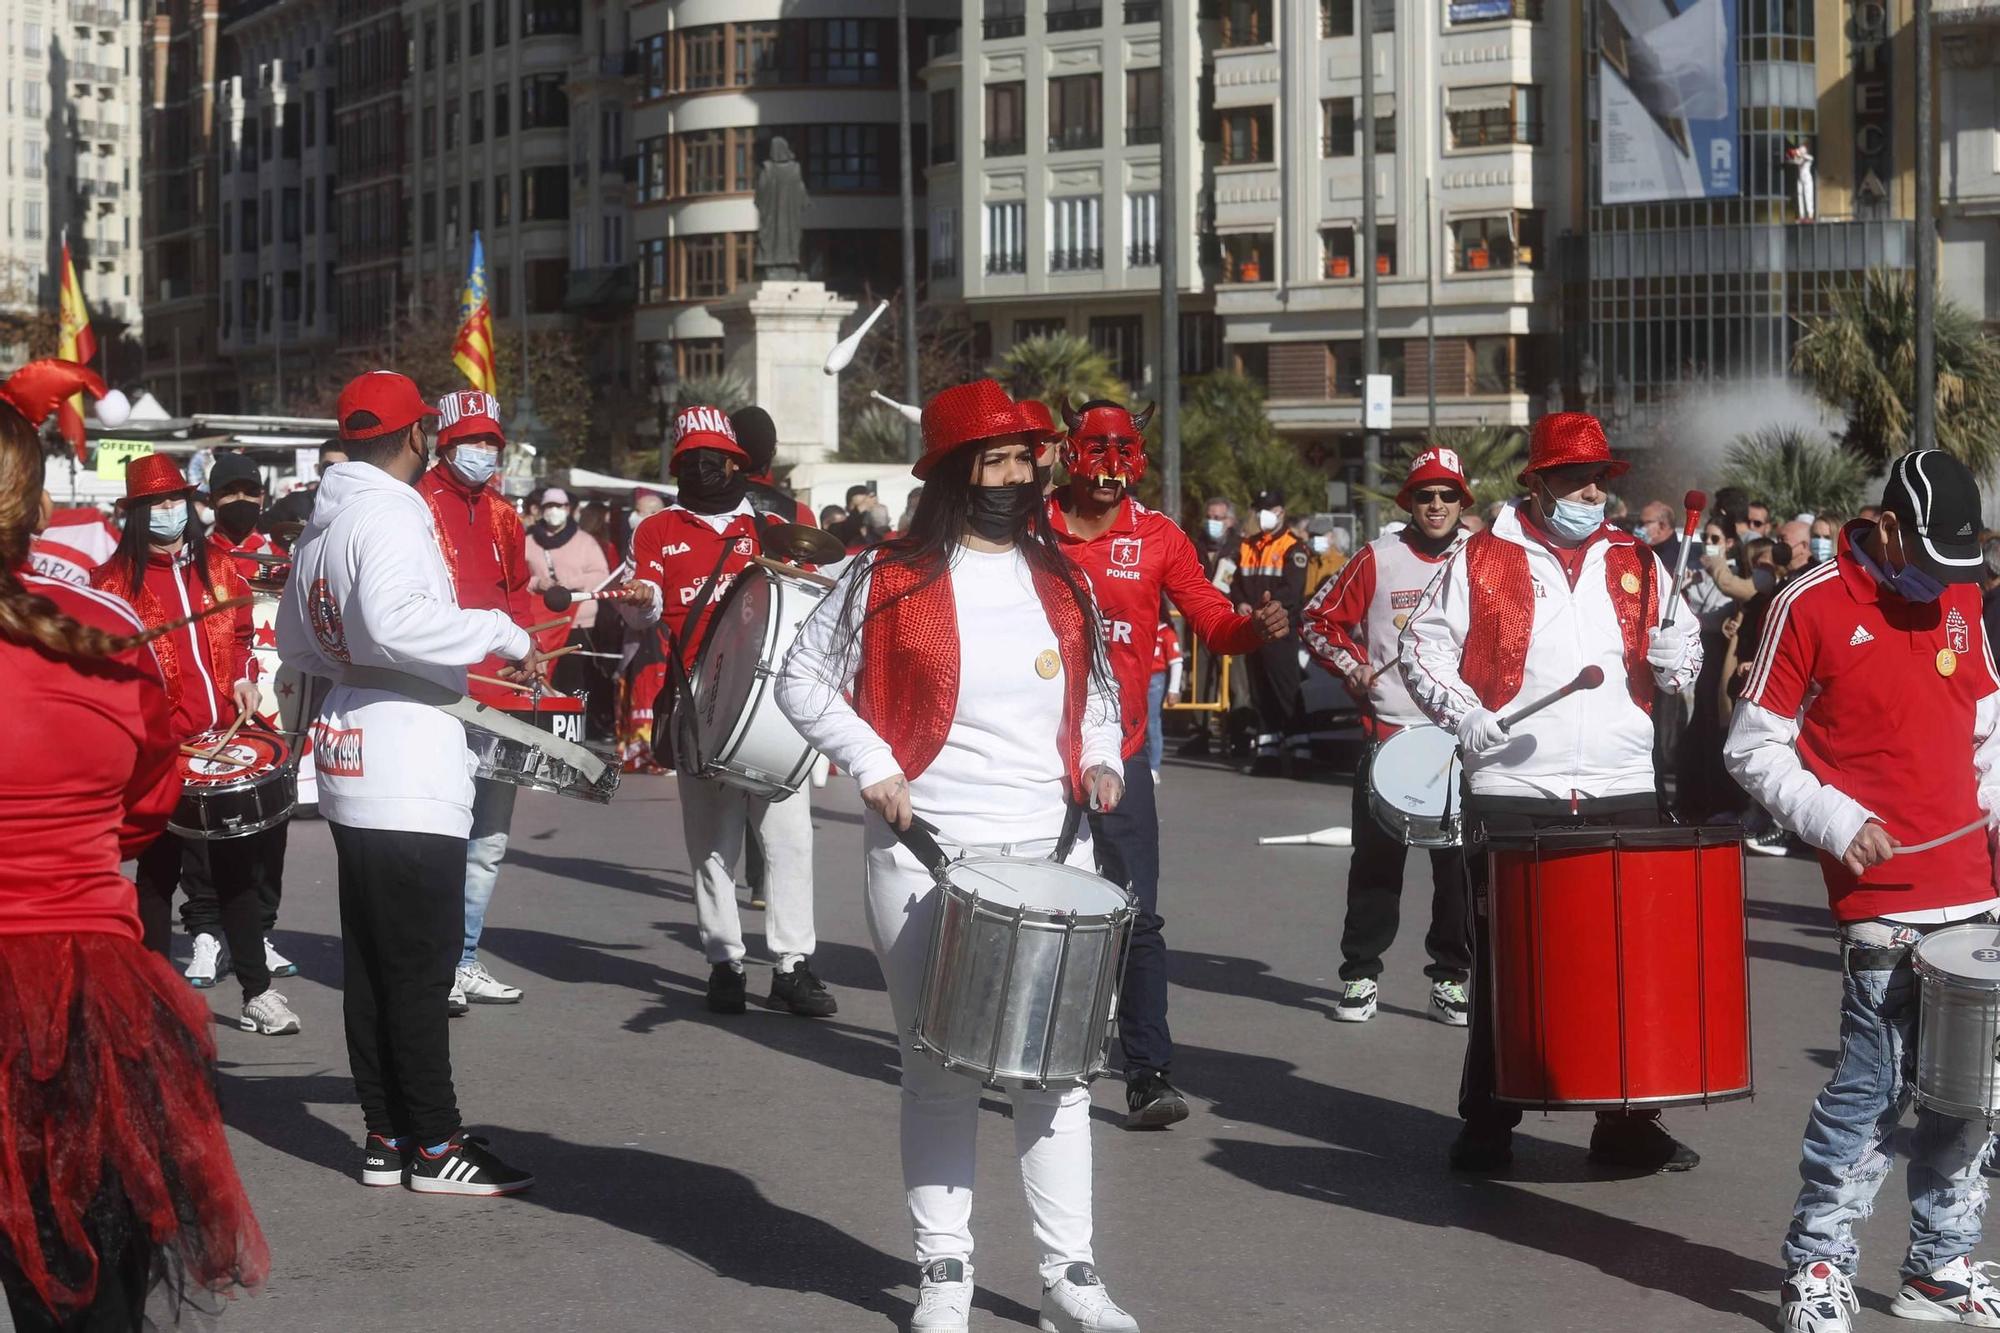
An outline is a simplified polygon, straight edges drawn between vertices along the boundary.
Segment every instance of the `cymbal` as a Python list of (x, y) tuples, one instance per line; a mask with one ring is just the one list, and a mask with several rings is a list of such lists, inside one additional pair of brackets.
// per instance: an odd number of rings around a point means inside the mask
[(792, 563), (825, 564), (836, 562), (846, 556), (845, 548), (838, 539), (820, 529), (803, 524), (787, 523), (767, 526), (762, 531), (761, 542), (763, 553), (768, 557)]

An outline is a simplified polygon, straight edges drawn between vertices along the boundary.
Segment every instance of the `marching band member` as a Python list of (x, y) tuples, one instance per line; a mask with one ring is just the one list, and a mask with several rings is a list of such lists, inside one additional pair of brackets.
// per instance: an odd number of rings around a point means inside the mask
[[(934, 822), (944, 840), (972, 849), (1045, 857), (1058, 846), (1069, 801), (1116, 810), (1123, 794), (1117, 691), (1097, 635), (1098, 617), (1086, 583), (1062, 554), (1048, 520), (1036, 471), (1038, 431), (993, 380), (982, 380), (945, 389), (923, 411), (924, 452), (912, 469), (925, 485), (909, 536), (858, 559), (803, 625), (776, 689), (780, 707), (813, 745), (855, 778), (866, 804), (866, 917), (900, 1034), (913, 1022), (938, 895), (929, 875), (894, 836), (918, 815)], [(922, 1278), (912, 1333), (965, 1333), (973, 1290), (971, 1211), (980, 1084), (905, 1047), (902, 1062), (901, 1137), (904, 1180)], [(1136, 1333), (1137, 1323), (1111, 1300), (1094, 1268), (1088, 1090), (1010, 1091), (1017, 1151), (1042, 1263), (1041, 1329), (1065, 1333)], [(1089, 863), (1088, 838), (1071, 848), (1070, 863)]]
[[(1603, 523), (1604, 481), (1621, 474), (1598, 420), (1584, 413), (1557, 413), (1541, 417), (1532, 430), (1529, 462), (1517, 479), (1529, 494), (1502, 507), (1491, 527), (1466, 541), (1419, 601), (1400, 637), (1400, 669), (1419, 709), (1459, 737), (1469, 789), (1464, 822), (1474, 907), (1474, 958), (1487, 957), (1486, 858), (1480, 846), (1491, 833), (1606, 825), (1654, 825), (1660, 817), (1652, 755), (1655, 687), (1675, 695), (1690, 687), (1701, 667), (1699, 641), (1678, 623), (1661, 626), (1671, 576), (1633, 536)], [(1475, 966), (1471, 1027), (1458, 1109), (1465, 1123), (1450, 1152), (1454, 1169), (1487, 1172), (1511, 1161), (1511, 1134), (1522, 1112), (1494, 1098), (1492, 978)], [(1642, 1170), (1687, 1171), (1700, 1159), (1661, 1129), (1656, 1111), (1600, 1113), (1591, 1138), (1591, 1161)], [(1604, 670), (1603, 687), (1575, 694), (1508, 729), (1501, 713), (1567, 685), (1589, 664)]]
[(55, 508), (47, 526), (31, 540), (29, 564), (38, 575), (87, 586), (91, 572), (111, 556), (118, 544), (120, 533), (98, 509), (91, 507)]
[[(1288, 627), (1295, 627), (1304, 607), (1308, 548), (1285, 524), (1284, 497), (1279, 492), (1260, 492), (1253, 501), (1258, 531), (1241, 536), (1229, 595), (1240, 615), (1247, 616), (1266, 603), (1276, 603), (1286, 614)], [(1310, 746), (1305, 730), (1303, 685), (1296, 646), (1269, 638), (1243, 658), (1259, 726), (1250, 771), (1267, 772), (1279, 761), (1281, 743), (1297, 754)]]
[[(816, 944), (813, 914), (812, 829), (809, 790), (775, 801), (691, 772), (683, 755), (676, 762), (684, 833), (693, 873), (698, 929), (711, 969), (705, 1002), (711, 1011), (731, 1015), (746, 1010), (745, 948), (733, 872), (748, 829), (761, 841), (767, 868), (766, 942), (776, 961), (767, 1007), (810, 1017), (832, 1016), (838, 1003), (809, 967)], [(648, 600), (621, 608), (629, 623), (658, 626), (681, 670), (691, 669), (714, 605), (757, 552), (761, 522), (746, 496), (750, 458), (737, 440), (728, 417), (712, 406), (683, 408), (676, 420), (670, 463), (680, 487), (677, 502), (644, 520), (634, 538), (635, 585)]]
[(760, 515), (769, 515), (778, 521), (816, 527), (811, 510), (776, 483), (773, 473), (778, 445), (775, 424), (764, 407), (749, 405), (731, 414), (729, 420), (740, 445), (749, 458), (746, 498)]
[[(1411, 613), (1460, 540), (1460, 515), (1473, 498), (1456, 450), (1433, 447), (1417, 455), (1396, 501), (1412, 518), (1409, 524), (1368, 544), (1308, 601), (1303, 620), (1303, 638), (1315, 657), (1363, 702), (1363, 728), (1368, 740), (1355, 775), (1351, 821), (1354, 846), (1349, 866), (1340, 976), (1344, 987), (1333, 1016), (1342, 1022), (1365, 1022), (1376, 1013), (1383, 954), (1396, 938), (1407, 846), (1374, 817), (1369, 798), (1375, 748), (1403, 728), (1428, 722), (1397, 670), (1381, 670), (1398, 652), (1398, 638)], [(1467, 1023), (1471, 944), (1462, 846), (1430, 850), (1433, 885), (1431, 924), (1424, 943), (1430, 958), (1431, 1017), (1449, 1026)]]
[(9, 683), (9, 725), (0, 731), (0, 1119), (0, 1173), (10, 1201), (0, 1212), (0, 1284), (19, 1330), (136, 1329), (146, 1324), (148, 1291), (161, 1280), (172, 1296), (260, 1284), (269, 1267), (268, 1249), (232, 1162), (216, 1097), (213, 1018), (159, 954), (144, 947), (133, 888), (119, 865), (160, 836), (181, 792), (174, 707), (130, 608), (105, 592), (29, 572), (29, 541), (51, 511), (36, 425), (75, 392), (105, 393), (101, 379), (80, 365), (47, 359), (28, 364), (0, 386), (0, 676)]
[(325, 473), (278, 611), (279, 652), (288, 666), (334, 682), (313, 729), (322, 815), (331, 829), (337, 855), (344, 964), (343, 1007), (351, 1069), (366, 1125), (361, 1178), (364, 1185), (404, 1185), (415, 1192), (490, 1195), (524, 1190), (534, 1177), (505, 1164), (477, 1137), (463, 1134), (450, 1066), (448, 999), (464, 935), (464, 884), (475, 794), (463, 723), (419, 698), (430, 691), (463, 695), (467, 667), (494, 653), (536, 671), (541, 660), (525, 630), (502, 610), (460, 608), (440, 550), (431, 509), (413, 488), (427, 464), (426, 420), (437, 415), (406, 376), (379, 369), (357, 377), (342, 390), (335, 415), (350, 459)]
[[(437, 461), (415, 485), (432, 513), (435, 532), (461, 608), (501, 611), (524, 628), (533, 623), (525, 529), (517, 512), (488, 483), (497, 473), (505, 443), (497, 400), (491, 394), (468, 389), (446, 395), (438, 401)], [(493, 977), (478, 956), (478, 946), (507, 845), (518, 786), (497, 780), (477, 778), (464, 881), (464, 939), (448, 1002), (453, 1015), (465, 1014), (469, 1004), (515, 1004), (522, 998), (523, 989)], [(514, 695), (474, 682), (470, 693), (495, 707), (513, 707)], [(491, 677), (504, 664), (497, 657), (475, 667), (475, 674)]]
[(1068, 484), (1048, 501), (1048, 519), (1063, 552), (1082, 570), (1096, 594), (1121, 706), (1124, 795), (1116, 811), (1093, 814), (1091, 823), (1101, 874), (1131, 890), (1139, 904), (1128, 949), (1119, 1025), (1127, 1089), (1127, 1128), (1164, 1127), (1188, 1116), (1187, 1101), (1169, 1080), (1172, 1046), (1168, 1021), (1167, 958), (1158, 908), (1160, 837), (1148, 747), (1148, 695), (1163, 594), (1182, 610), (1194, 634), (1218, 654), (1252, 653), (1290, 631), (1284, 607), (1272, 601), (1251, 615), (1235, 614), (1226, 598), (1206, 580), (1192, 543), (1172, 520), (1141, 505), (1131, 494), (1146, 470), (1144, 430), (1153, 409), (1135, 414), (1102, 400), (1086, 403), (1080, 413), (1063, 404), (1067, 433), (1062, 453)]
[[(1809, 1114), (1799, 1172), (1803, 1182), (1783, 1246), (1782, 1326), (1794, 1333), (1846, 1333), (1859, 1306), (1851, 1285), (1860, 1254), (1854, 1230), (1890, 1170), (1896, 1128), (1911, 1097), (1907, 1074), (1917, 1042), (1918, 990), (1911, 951), (1926, 934), (1946, 924), (1990, 917), (2000, 904), (1986, 829), (1923, 852), (1902, 850), (2000, 810), (2000, 686), (1981, 616), (1980, 495), (1966, 466), (1938, 449), (1906, 453), (1892, 465), (1878, 524), (1857, 521), (1841, 530), (1836, 557), (1794, 580), (1777, 598), (1724, 748), (1731, 775), (1783, 826), (1817, 847), (1841, 948), (1844, 984), (1838, 1061)], [(1988, 1188), (1980, 1170), (1990, 1126), (1919, 1107), (1910, 1141), (1911, 1235), (1891, 1313), (1906, 1318), (2000, 1328), (2000, 1291), (1968, 1256), (1979, 1246)]]
[[(248, 586), (232, 558), (211, 544), (191, 506), (192, 488), (172, 458), (158, 453), (135, 457), (126, 463), (125, 528), (118, 550), (92, 574), (92, 586), (127, 601), (150, 629), (234, 598), (245, 599), (232, 613), (207, 616), (154, 641), (181, 745), (229, 725), (242, 713), (254, 713), (259, 699), (250, 651), (252, 631)], [(196, 985), (213, 984), (217, 966), (216, 926), (228, 943), (230, 966), (242, 989), (241, 1029), (269, 1036), (295, 1034), (301, 1026), (282, 994), (273, 990), (263, 936), (265, 881), (281, 861), (268, 848), (284, 832), (269, 830), (241, 837), (208, 841), (165, 831), (139, 858), (135, 876), (147, 945), (166, 957), (171, 951), (171, 908), (176, 891), (188, 880), (190, 898), (211, 897), (217, 909), (212, 919), (196, 903), (184, 920), (195, 936), (195, 956), (188, 975)]]

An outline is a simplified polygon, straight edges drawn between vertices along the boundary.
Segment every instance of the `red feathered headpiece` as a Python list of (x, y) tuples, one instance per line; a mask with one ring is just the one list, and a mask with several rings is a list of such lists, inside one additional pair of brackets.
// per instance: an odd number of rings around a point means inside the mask
[(1063, 414), (1068, 430), (1062, 449), (1063, 464), (1071, 476), (1099, 484), (1118, 483), (1128, 488), (1136, 486), (1146, 471), (1144, 431), (1155, 410), (1152, 404), (1135, 414), (1115, 404), (1099, 403), (1087, 407), (1080, 415), (1064, 400)]
[(44, 358), (27, 363), (0, 385), (0, 397), (22, 415), (30, 425), (39, 427), (63, 402), (81, 392), (87, 392), (93, 398), (103, 398), (108, 388), (99, 375), (82, 364), (56, 358)]

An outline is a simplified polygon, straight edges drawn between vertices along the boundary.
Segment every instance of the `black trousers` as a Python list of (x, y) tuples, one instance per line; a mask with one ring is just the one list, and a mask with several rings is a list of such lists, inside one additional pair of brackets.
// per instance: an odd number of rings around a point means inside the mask
[(245, 1002), (269, 989), (270, 981), (263, 944), (264, 901), (259, 888), (272, 865), (268, 844), (274, 833), (281, 844), (276, 863), (281, 867), (284, 824), (275, 829), (232, 839), (200, 840), (165, 831), (138, 858), (135, 877), (140, 915), (146, 946), (163, 957), (170, 957), (172, 904), (177, 889), (197, 881), (211, 887), (216, 898), (219, 932), (228, 944), (232, 971), (241, 985)]
[[(1521, 1122), (1524, 1108), (1495, 1099), (1494, 1016), (1495, 1002), (1490, 964), (1490, 928), (1486, 902), (1491, 874), (1484, 845), (1489, 835), (1564, 828), (1656, 826), (1660, 821), (1657, 795), (1648, 794), (1583, 801), (1576, 811), (1567, 802), (1555, 799), (1467, 797), (1468, 868), (1471, 872), (1475, 959), (1469, 1034), (1459, 1098), (1459, 1113), (1470, 1131), (1490, 1133), (1512, 1129)], [(1657, 1119), (1657, 1111), (1599, 1112), (1599, 1121), (1620, 1118)]]
[(1126, 954), (1119, 1004), (1119, 1031), (1127, 1078), (1146, 1070), (1168, 1073), (1173, 1047), (1167, 1019), (1168, 999), (1167, 955), (1158, 908), (1160, 862), (1158, 821), (1154, 784), (1144, 751), (1124, 763), (1125, 795), (1114, 812), (1090, 814), (1093, 848), (1102, 875), (1132, 892), (1138, 905)]
[[(255, 886), (261, 911), (261, 929), (266, 935), (274, 928), (281, 903), (283, 870), (287, 850), (289, 818), (272, 828), (242, 840), (256, 844)], [(211, 877), (193, 865), (183, 869), (182, 885), (185, 895), (180, 906), (180, 917), (184, 932), (191, 937), (203, 933), (222, 935), (222, 915), (219, 890)]]
[(461, 1128), (450, 1063), (447, 1001), (463, 942), (466, 839), (425, 833), (357, 828), (329, 821), (337, 852), (344, 963), (343, 1008), (350, 1067), (368, 1131), (388, 1137), (411, 1136), (422, 1145), (439, 1144)]
[(1260, 734), (1291, 737), (1304, 731), (1303, 686), (1298, 657), (1298, 639), (1289, 636), (1266, 644), (1242, 658), (1249, 680), (1251, 697), (1258, 719)]
[[(1377, 979), (1383, 971), (1382, 957), (1397, 935), (1405, 865), (1411, 849), (1387, 831), (1373, 815), (1368, 796), (1375, 747), (1363, 753), (1356, 770), (1351, 821), (1353, 839), (1342, 941), (1343, 962), (1339, 974), (1342, 981)], [(1431, 921), (1425, 943), (1431, 962), (1424, 973), (1434, 981), (1467, 981), (1471, 967), (1471, 926), (1464, 856), (1460, 847), (1430, 849), (1433, 886)]]
[(115, 1240), (96, 1216), (87, 1215), (79, 1221), (99, 1260), (95, 1292), (90, 1304), (63, 1317), (56, 1316), (43, 1302), (10, 1253), (0, 1249), (0, 1280), (16, 1333), (134, 1333), (146, 1327), (146, 1303), (153, 1281), (154, 1245), (119, 1193), (117, 1206), (129, 1213), (115, 1228)]

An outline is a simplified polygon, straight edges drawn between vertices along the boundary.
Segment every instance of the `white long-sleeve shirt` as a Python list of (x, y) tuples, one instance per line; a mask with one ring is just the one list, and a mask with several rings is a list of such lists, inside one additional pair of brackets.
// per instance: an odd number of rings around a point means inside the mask
[[(1491, 529), (1492, 537), (1524, 548), (1534, 590), (1532, 623), (1520, 687), (1508, 708), (1519, 708), (1571, 683), (1586, 665), (1601, 667), (1605, 682), (1594, 690), (1579, 691), (1513, 726), (1508, 744), (1465, 760), (1474, 794), (1563, 800), (1639, 794), (1657, 790), (1652, 753), (1655, 732), (1650, 714), (1635, 703), (1626, 684), (1625, 645), (1606, 577), (1607, 540), (1592, 540), (1573, 588), (1557, 556), (1523, 529), (1517, 503), (1502, 508)], [(1461, 546), (1412, 612), (1399, 640), (1400, 668), (1416, 704), (1438, 725), (1455, 732), (1467, 714), (1484, 705), (1460, 673), (1471, 605), (1466, 546)], [(1677, 623), (1688, 626), (1682, 658), (1670, 671), (1653, 671), (1654, 683), (1670, 694), (1691, 688), (1701, 669), (1701, 646), (1684, 610)], [(1660, 607), (1673, 596), (1670, 573), (1649, 556), (1644, 562), (1654, 576)]]
[[(949, 576), (959, 637), (959, 678), (956, 709), (942, 749), (926, 770), (910, 782), (911, 806), (953, 842), (968, 845), (1022, 841), (1058, 834), (1066, 806), (1067, 778), (1060, 737), (1066, 686), (1062, 667), (1045, 679), (1035, 666), (1044, 651), (1057, 658), (1057, 641), (1035, 588), (1029, 565), (1017, 549), (994, 554), (958, 549)], [(861, 656), (854, 646), (863, 629), (871, 561), (857, 560), (803, 626), (787, 657), (776, 693), (778, 705), (806, 739), (863, 788), (898, 774), (900, 767), (887, 742), (854, 710), (847, 697)], [(1080, 755), (1084, 772), (1101, 764), (1121, 773), (1119, 706), (1115, 687), (1093, 680), (1088, 687)]]
[(335, 681), (313, 731), (321, 810), (330, 821), (356, 827), (466, 836), (470, 833), (474, 763), (459, 719), (400, 695), (340, 684), (346, 666), (390, 668), (463, 694), (467, 667), (494, 653), (517, 659), (530, 652), (530, 637), (502, 611), (459, 608), (426, 503), (413, 488), (370, 464), (357, 462), (332, 466), (321, 481), (310, 520), (294, 549), (292, 571), (276, 617), (280, 659), (302, 672)]

